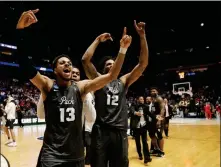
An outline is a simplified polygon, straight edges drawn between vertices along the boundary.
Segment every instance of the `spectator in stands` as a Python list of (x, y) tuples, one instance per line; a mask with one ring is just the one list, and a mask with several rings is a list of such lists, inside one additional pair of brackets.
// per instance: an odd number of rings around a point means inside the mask
[(212, 115), (210, 102), (206, 102), (206, 105), (204, 107), (205, 115), (206, 119), (212, 119)]

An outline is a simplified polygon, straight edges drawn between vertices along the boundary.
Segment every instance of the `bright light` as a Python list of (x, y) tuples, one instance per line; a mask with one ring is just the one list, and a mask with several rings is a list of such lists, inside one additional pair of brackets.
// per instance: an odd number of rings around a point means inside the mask
[(181, 80), (182, 79), (185, 77), (185, 73), (183, 72), (179, 72), (179, 76)]
[(201, 26), (204, 26), (204, 23), (201, 23)]
[(46, 68), (42, 67), (40, 67), (41, 72), (42, 71), (46, 71)]
[(206, 49), (209, 49), (209, 46), (207, 46)]

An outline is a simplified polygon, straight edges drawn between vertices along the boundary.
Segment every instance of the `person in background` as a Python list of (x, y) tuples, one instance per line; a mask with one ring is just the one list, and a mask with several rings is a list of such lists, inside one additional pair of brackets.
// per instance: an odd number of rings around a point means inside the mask
[[(16, 147), (17, 145), (14, 132), (13, 129), (14, 126), (13, 125), (15, 121), (16, 115), (16, 107), (15, 102), (13, 97), (9, 96), (7, 100), (7, 101), (4, 112), (7, 114), (7, 118), (5, 128), (6, 135), (8, 136), (8, 142), (6, 144), (7, 146), (12, 147)], [(10, 130), (7, 129), (9, 128)]]
[(210, 102), (206, 102), (206, 105), (204, 107), (205, 115), (206, 119), (212, 119), (212, 115)]
[[(139, 98), (138, 96), (138, 101), (136, 105), (134, 105), (132, 110), (133, 110), (132, 114), (133, 120), (132, 126), (134, 130), (135, 140), (137, 151), (138, 155), (140, 160), (143, 160), (143, 156), (144, 154), (144, 164), (148, 164), (147, 163), (152, 161), (152, 159), (150, 157), (149, 149), (147, 141), (147, 127), (146, 127), (148, 123), (148, 117), (146, 113), (144, 113), (144, 109), (145, 105), (144, 102), (144, 98), (145, 97), (141, 96)], [(142, 155), (141, 148), (140, 137), (142, 140), (143, 151), (143, 155)]]
[(19, 104), (16, 108), (17, 116), (18, 120), (18, 124), (21, 128), (22, 127), (25, 125), (22, 123), (22, 119), (23, 115), (20, 107)]
[(216, 111), (217, 119), (220, 119), (221, 106), (218, 102), (216, 105)]
[(169, 130), (169, 121), (172, 117), (173, 115), (172, 108), (168, 103), (168, 101), (165, 97), (164, 101), (165, 107), (165, 114), (164, 127), (164, 131), (166, 138), (170, 137), (168, 136)]

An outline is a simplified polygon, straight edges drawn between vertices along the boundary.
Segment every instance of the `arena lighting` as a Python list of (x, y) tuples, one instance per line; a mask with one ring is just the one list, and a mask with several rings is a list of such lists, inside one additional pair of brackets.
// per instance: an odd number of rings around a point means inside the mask
[(46, 68), (42, 67), (40, 67), (41, 72), (42, 71), (46, 71)]
[[(6, 62), (0, 61), (0, 66), (3, 65), (8, 66), (19, 67), (19, 64)], [(35, 67), (36, 69), (42, 71), (53, 72), (53, 70), (49, 68), (41, 67)]]
[(180, 79), (184, 79), (185, 77), (185, 73), (183, 72), (179, 72), (179, 77)]
[(204, 26), (204, 23), (201, 23), (201, 27)]
[(12, 49), (17, 49), (17, 46), (10, 45), (2, 43), (0, 43), (0, 46), (3, 47), (9, 48)]

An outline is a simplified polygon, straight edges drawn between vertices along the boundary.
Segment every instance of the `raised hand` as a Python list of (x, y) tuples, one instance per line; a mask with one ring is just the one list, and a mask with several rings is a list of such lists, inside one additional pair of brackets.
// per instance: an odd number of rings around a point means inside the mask
[(139, 22), (137, 25), (136, 20), (134, 20), (134, 26), (136, 30), (140, 37), (144, 37), (145, 35), (145, 23), (143, 22)]
[(104, 33), (100, 35), (96, 38), (101, 42), (104, 42), (108, 40), (114, 41), (113, 40), (110, 33)]
[(24, 29), (26, 27), (30, 26), (32, 24), (37, 22), (38, 21), (35, 15), (39, 10), (40, 9), (36, 9), (34, 10), (30, 10), (22, 13), (22, 15), (20, 17), (16, 27), (18, 29)]
[(122, 38), (120, 41), (120, 47), (122, 48), (126, 48), (127, 49), (130, 45), (132, 41), (132, 37), (127, 35), (127, 30), (125, 26), (124, 28)]

